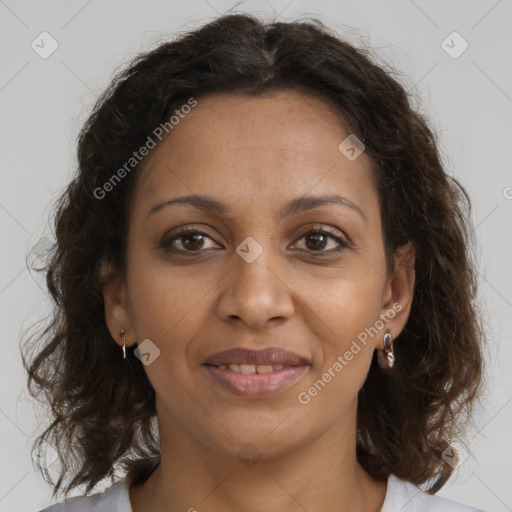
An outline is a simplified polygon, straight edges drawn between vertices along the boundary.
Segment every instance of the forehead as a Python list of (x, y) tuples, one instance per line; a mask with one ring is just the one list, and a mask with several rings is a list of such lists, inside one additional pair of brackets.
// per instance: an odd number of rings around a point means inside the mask
[(346, 192), (355, 201), (368, 199), (368, 194), (375, 196), (370, 160), (364, 153), (354, 161), (349, 160), (339, 151), (339, 145), (349, 135), (340, 116), (329, 102), (299, 91), (286, 90), (253, 97), (224, 94), (210, 94), (197, 98), (197, 104), (188, 114), (183, 115), (166, 138), (155, 148), (142, 172), (135, 196), (137, 206), (180, 194), (199, 194), (215, 196), (227, 203), (246, 200), (263, 205), (284, 199), (283, 194), (295, 197), (311, 192), (321, 193)]

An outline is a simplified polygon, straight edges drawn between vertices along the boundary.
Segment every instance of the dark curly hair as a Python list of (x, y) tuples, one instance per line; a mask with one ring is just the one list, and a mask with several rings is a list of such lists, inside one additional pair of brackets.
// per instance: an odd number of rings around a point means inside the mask
[(109, 191), (108, 200), (99, 200), (97, 192), (146, 140), (150, 134), (188, 100), (212, 92), (257, 96), (270, 91), (297, 90), (307, 99), (313, 95), (329, 103), (343, 121), (348, 131), (364, 142), (366, 155), (370, 156), (378, 190), (388, 271), (393, 271), (395, 249), (409, 241), (415, 249), (415, 284), (410, 316), (395, 346), (397, 359), (392, 372), (379, 368), (375, 351), (367, 378), (358, 395), (357, 458), (362, 467), (375, 478), (384, 479), (391, 473), (414, 484), (433, 483), (426, 491), (433, 494), (444, 485), (454, 470), (441, 456), (452, 440), (461, 438), (482, 391), (484, 328), (476, 298), (476, 274), (469, 221), (471, 202), (462, 185), (445, 172), (434, 130), (416, 107), (392, 66), (377, 63), (370, 50), (345, 42), (316, 18), (266, 24), (250, 14), (225, 15), (135, 57), (126, 69), (119, 71), (95, 105), (78, 138), (78, 172), (59, 197), (55, 207), (55, 240), (44, 267), (47, 286), (54, 304), (47, 327), (29, 338), (35, 352), (29, 362), (22, 353), (31, 395), (51, 406), (52, 422), (33, 444), (32, 451), (42, 452), (47, 441), (58, 453), (62, 470), (55, 484), (46, 467), (38, 467), (56, 495), (66, 476), (71, 478), (64, 492), (86, 483), (86, 494), (107, 476), (113, 479), (116, 465), (127, 471), (134, 484), (144, 481), (160, 461), (160, 448), (155, 426), (155, 393), (139, 360), (134, 357), (123, 360), (106, 326), (102, 289), (107, 281), (106, 268), (118, 269), (126, 276), (126, 250), (130, 205), (145, 159)]

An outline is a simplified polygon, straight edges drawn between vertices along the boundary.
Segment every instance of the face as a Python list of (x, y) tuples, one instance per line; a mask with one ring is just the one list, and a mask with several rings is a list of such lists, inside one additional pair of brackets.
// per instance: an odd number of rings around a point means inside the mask
[[(338, 148), (349, 134), (331, 107), (322, 101), (293, 91), (286, 91), (255, 98), (215, 94), (197, 98), (197, 106), (184, 116), (151, 155), (137, 185), (131, 209), (126, 282), (115, 281), (104, 289), (107, 319), (112, 336), (119, 344), (119, 330), (126, 329), (127, 345), (148, 339), (145, 371), (156, 392), (159, 430), (193, 438), (204, 447), (225, 454), (235, 454), (250, 441), (265, 455), (290, 450), (319, 437), (337, 423), (348, 432), (354, 426), (358, 392), (365, 381), (375, 348), (381, 348), (385, 328), (396, 338), (407, 321), (412, 285), (411, 270), (387, 274), (378, 197), (367, 154), (349, 160)], [(204, 366), (205, 361), (216, 353), (235, 348), (259, 349), (274, 347), (293, 352), (307, 363), (257, 376)], [(189, 195), (199, 195), (223, 204), (209, 211), (185, 202), (161, 203)], [(324, 202), (313, 199), (337, 195), (338, 201)]]

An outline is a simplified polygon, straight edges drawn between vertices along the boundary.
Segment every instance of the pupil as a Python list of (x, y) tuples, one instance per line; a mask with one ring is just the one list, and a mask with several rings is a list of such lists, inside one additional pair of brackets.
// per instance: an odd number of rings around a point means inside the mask
[(194, 246), (195, 242), (192, 242), (192, 247), (189, 246), (186, 241), (190, 239), (200, 239), (202, 238), (202, 235), (198, 234), (190, 234), (192, 235), (188, 235), (183, 238), (183, 244), (185, 248), (192, 249), (196, 249), (201, 247), (199, 247)]
[[(314, 240), (313, 245), (316, 243), (318, 243), (320, 240), (325, 238), (325, 235), (321, 234), (311, 234), (313, 235), (308, 235), (308, 238)], [(322, 244), (322, 242), (320, 242), (320, 246), (318, 246), (316, 247), (317, 249), (321, 249), (325, 247), (325, 239)], [(314, 246), (313, 249), (315, 249), (315, 248)]]

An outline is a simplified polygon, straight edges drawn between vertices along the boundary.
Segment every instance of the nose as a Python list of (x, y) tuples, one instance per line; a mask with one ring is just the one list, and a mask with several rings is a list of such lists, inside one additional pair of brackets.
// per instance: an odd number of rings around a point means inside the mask
[(270, 320), (276, 321), (284, 321), (293, 315), (294, 308), (290, 284), (285, 282), (284, 273), (276, 263), (276, 258), (271, 257), (272, 248), (266, 247), (257, 258), (252, 261), (241, 256), (237, 253), (233, 254), (233, 265), (231, 269), (222, 281), (224, 287), (218, 300), (218, 314), (224, 321), (242, 322), (254, 329), (263, 329)]

